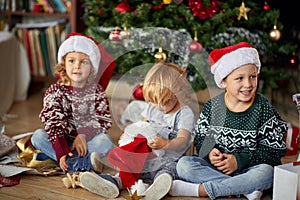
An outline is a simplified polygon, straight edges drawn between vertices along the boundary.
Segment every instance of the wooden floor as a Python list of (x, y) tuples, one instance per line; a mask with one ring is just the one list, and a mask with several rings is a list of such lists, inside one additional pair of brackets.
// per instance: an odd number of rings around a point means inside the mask
[[(47, 176), (29, 175), (22, 174), (20, 184), (15, 186), (0, 188), (0, 199), (7, 200), (27, 199), (34, 200), (40, 199), (45, 200), (60, 199), (58, 200), (77, 199), (104, 199), (104, 198), (80, 188), (74, 189), (65, 189), (61, 180), (64, 175)], [(18, 134), (33, 131), (38, 128), (42, 128), (38, 115), (42, 107), (42, 93), (34, 93), (29, 96), (27, 101), (16, 103), (13, 105), (9, 113), (7, 120), (3, 122), (5, 126), (6, 134), (11, 137)], [(118, 127), (114, 121), (114, 125), (109, 133), (116, 142), (122, 132)], [(209, 199), (207, 198), (171, 197), (167, 196), (163, 200), (196, 199)], [(283, 161), (288, 162), (296, 160), (296, 156), (292, 156), (288, 157), (285, 157)], [(104, 173), (115, 173), (112, 169), (106, 166), (104, 169)], [(125, 199), (123, 198), (129, 194), (124, 190), (117, 199)], [(272, 199), (270, 194), (262, 196), (264, 200), (268, 200)], [(236, 198), (228, 198), (232, 200)]]

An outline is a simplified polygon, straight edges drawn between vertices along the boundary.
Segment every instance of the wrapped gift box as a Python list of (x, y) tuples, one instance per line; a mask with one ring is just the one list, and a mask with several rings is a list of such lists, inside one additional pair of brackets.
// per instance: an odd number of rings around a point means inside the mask
[(298, 153), (298, 147), (299, 133), (300, 129), (298, 127), (292, 126), (289, 122), (288, 124), (288, 129), (287, 133), (285, 137), (286, 147), (287, 145), (287, 151), (286, 155), (297, 155)]
[(292, 163), (288, 163), (283, 165), (277, 166), (275, 166), (274, 171), (273, 195), (273, 200), (300, 200), (300, 162), (296, 162)]

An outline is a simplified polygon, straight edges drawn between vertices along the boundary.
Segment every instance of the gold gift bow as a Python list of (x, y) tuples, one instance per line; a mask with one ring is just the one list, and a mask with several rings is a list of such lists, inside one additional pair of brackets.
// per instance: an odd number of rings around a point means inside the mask
[(45, 168), (47, 169), (57, 167), (56, 163), (53, 160), (49, 159), (42, 161), (40, 161), (33, 159), (35, 156), (35, 154), (41, 153), (41, 151), (36, 149), (32, 146), (26, 146), (26, 143), (30, 140), (31, 136), (27, 136), (27, 137), (22, 138), (17, 141), (16, 144), (20, 151), (18, 155), (18, 158), (22, 161), (24, 162), (25, 166), (30, 168), (45, 169)]

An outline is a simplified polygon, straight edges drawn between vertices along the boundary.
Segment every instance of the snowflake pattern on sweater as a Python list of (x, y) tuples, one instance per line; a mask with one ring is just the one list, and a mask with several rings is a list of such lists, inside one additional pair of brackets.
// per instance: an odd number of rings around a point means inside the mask
[[(264, 96), (257, 94), (253, 103), (252, 106), (245, 111), (236, 113), (229, 110), (226, 106), (224, 100), (224, 92), (208, 101), (200, 114), (194, 133), (195, 137), (194, 142), (197, 152), (204, 149), (200, 147), (207, 148), (218, 148), (221, 152), (226, 153), (234, 154), (238, 163), (238, 171), (242, 170), (251, 166), (263, 163), (269, 164), (273, 166), (281, 164), (281, 158), (286, 154), (286, 146), (283, 138), (287, 130), (287, 124), (281, 118), (279, 114), (272, 106)], [(207, 155), (211, 149), (204, 151), (207, 153), (205, 159), (208, 159)], [(208, 143), (212, 143), (212, 145), (206, 144)]]
[(48, 88), (44, 95), (43, 108), (39, 116), (45, 127), (45, 131), (49, 134), (48, 138), (52, 145), (57, 155), (57, 159), (71, 151), (70, 150), (67, 141), (77, 136), (77, 134), (85, 134), (87, 141), (97, 134), (102, 133), (106, 133), (112, 124), (108, 100), (104, 91), (100, 85), (89, 85), (83, 88), (76, 88), (55, 83)]

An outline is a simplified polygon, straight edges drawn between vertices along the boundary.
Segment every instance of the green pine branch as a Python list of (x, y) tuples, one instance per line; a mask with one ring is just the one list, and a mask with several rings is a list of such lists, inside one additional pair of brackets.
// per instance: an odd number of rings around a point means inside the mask
[[(109, 34), (99, 31), (98, 27), (113, 27), (118, 26), (122, 28), (165, 27), (174, 30), (184, 29), (188, 31), (193, 38), (196, 30), (198, 40), (207, 51), (227, 45), (221, 41), (213, 41), (212, 38), (219, 34), (225, 33), (230, 27), (242, 28), (254, 34), (258, 34), (261, 41), (265, 48), (263, 54), (261, 54), (262, 60), (263, 73), (265, 74), (267, 87), (274, 88), (275, 79), (268, 76), (277, 72), (281, 66), (289, 63), (280, 63), (280, 67), (277, 61), (273, 63), (271, 57), (287, 56), (291, 54), (297, 47), (282, 36), (279, 41), (274, 42), (270, 40), (269, 33), (276, 25), (278, 30), (283, 31), (284, 25), (279, 21), (280, 11), (277, 9), (263, 10), (264, 1), (255, 1), (249, 0), (245, 1), (246, 6), (251, 9), (247, 14), (248, 20), (243, 19), (238, 20), (239, 8), (241, 4), (241, 0), (236, 0), (220, 1), (219, 10), (212, 18), (206, 19), (200, 19), (194, 16), (192, 11), (188, 5), (188, 0), (184, 1), (178, 5), (173, 2), (167, 5), (163, 5), (160, 9), (153, 10), (153, 6), (157, 6), (161, 4), (163, 0), (131, 0), (127, 1), (131, 9), (129, 13), (120, 13), (116, 11), (116, 7), (119, 3), (126, 2), (123, 0), (116, 1), (104, 0), (85, 0), (85, 7), (86, 11), (83, 17), (84, 22), (87, 27), (86, 33), (94, 37), (100, 42), (108, 40)], [(153, 56), (146, 53), (143, 50), (127, 53), (117, 60), (118, 64), (115, 74), (123, 74), (129, 71), (132, 67), (142, 63), (153, 62)], [(190, 73), (196, 75), (197, 79), (193, 80), (194, 88), (202, 89), (207, 86), (203, 81), (206, 77), (197, 76), (197, 70), (190, 65)], [(255, 43), (255, 41), (246, 37), (242, 34), (234, 36), (235, 42), (244, 41)], [(211, 0), (202, 0), (206, 6), (211, 6)], [(196, 56), (191, 54), (191, 58)]]

